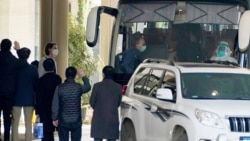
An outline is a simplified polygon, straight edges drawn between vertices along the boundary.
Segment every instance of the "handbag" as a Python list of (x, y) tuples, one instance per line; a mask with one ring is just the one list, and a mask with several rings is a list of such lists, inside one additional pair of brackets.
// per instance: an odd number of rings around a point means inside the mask
[(33, 125), (33, 134), (34, 138), (40, 139), (43, 138), (43, 123), (40, 122), (40, 118), (38, 117), (37, 116), (36, 121)]

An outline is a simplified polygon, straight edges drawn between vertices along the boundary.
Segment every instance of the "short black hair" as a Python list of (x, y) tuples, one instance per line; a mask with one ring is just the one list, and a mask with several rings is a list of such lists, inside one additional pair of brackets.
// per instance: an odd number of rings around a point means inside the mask
[(31, 62), (31, 65), (33, 65), (37, 68), (38, 68), (39, 62), (38, 60), (35, 60)]
[(106, 77), (113, 78), (114, 74), (114, 68), (111, 66), (108, 65), (104, 67), (102, 71), (105, 76)]
[(133, 43), (134, 45), (138, 43), (141, 39), (145, 39), (143, 38), (143, 34), (138, 31), (139, 32), (137, 32), (132, 35), (133, 37)]
[(11, 40), (7, 39), (3, 39), (1, 42), (0, 47), (1, 45), (1, 51), (10, 51), (10, 49), (12, 45), (12, 44)]
[(66, 74), (66, 78), (71, 78), (69, 77), (74, 78), (76, 77), (76, 75), (77, 71), (75, 67), (71, 66), (70, 66), (66, 69), (65, 76)]
[(54, 45), (56, 45), (56, 43), (47, 43), (45, 47), (45, 54), (48, 55), (49, 55), (50, 52), (49, 49), (53, 48)]
[(26, 60), (29, 58), (31, 52), (30, 49), (26, 48), (28, 47), (24, 47), (22, 48), (18, 50), (17, 49), (17, 54), (19, 58), (19, 59)]
[(55, 69), (55, 63), (53, 59), (49, 58), (48, 58), (43, 62), (43, 66), (46, 72), (47, 71), (54, 71)]

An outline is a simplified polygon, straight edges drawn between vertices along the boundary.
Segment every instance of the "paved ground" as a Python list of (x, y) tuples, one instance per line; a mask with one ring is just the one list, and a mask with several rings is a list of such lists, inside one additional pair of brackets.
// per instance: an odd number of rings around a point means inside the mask
[[(91, 138), (90, 137), (90, 125), (83, 124), (82, 127), (82, 141), (95, 141)], [(22, 118), (21, 116), (19, 130), (20, 137), (20, 141), (24, 141), (24, 137), (25, 129), (23, 120), (23, 116)], [(88, 121), (90, 120), (92, 116), (92, 112), (90, 108), (89, 109), (87, 113), (86, 112), (85, 119), (87, 119)], [(1, 123), (1, 135), (3, 135), (3, 123)], [(55, 141), (59, 141), (57, 133), (55, 133)], [(42, 141), (39, 139), (34, 139), (31, 141)], [(0, 137), (3, 138), (3, 136)], [(2, 119), (1, 121), (3, 121)], [(117, 141), (119, 141), (118, 139)]]
[[(90, 136), (90, 125), (84, 125), (83, 123), (82, 130), (82, 141), (93, 141), (92, 137), (91, 139)], [(24, 137), (25, 129), (24, 125), (20, 125), (19, 129), (20, 137), (20, 141), (24, 141)], [(56, 132), (55, 135), (55, 141), (59, 141), (57, 134)], [(1, 135), (3, 135), (3, 126), (1, 129)], [(34, 139), (31, 141), (41, 141), (38, 139)]]

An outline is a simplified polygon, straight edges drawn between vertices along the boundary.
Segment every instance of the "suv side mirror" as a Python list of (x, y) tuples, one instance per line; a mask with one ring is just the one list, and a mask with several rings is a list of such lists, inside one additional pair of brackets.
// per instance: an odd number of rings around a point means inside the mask
[(157, 88), (156, 97), (157, 98), (163, 100), (173, 100), (173, 94), (171, 89), (167, 88), (159, 88), (158, 90)]

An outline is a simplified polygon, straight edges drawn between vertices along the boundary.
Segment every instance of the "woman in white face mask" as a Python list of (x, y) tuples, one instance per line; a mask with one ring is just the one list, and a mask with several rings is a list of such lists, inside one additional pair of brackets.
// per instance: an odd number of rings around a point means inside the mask
[(45, 60), (48, 58), (52, 58), (54, 60), (55, 64), (55, 68), (54, 72), (56, 73), (57, 67), (55, 59), (54, 59), (58, 54), (59, 53), (57, 44), (55, 43), (47, 43), (45, 47), (45, 56), (41, 58), (39, 62), (38, 69), (39, 77), (43, 76), (46, 72), (43, 66), (44, 59)]

